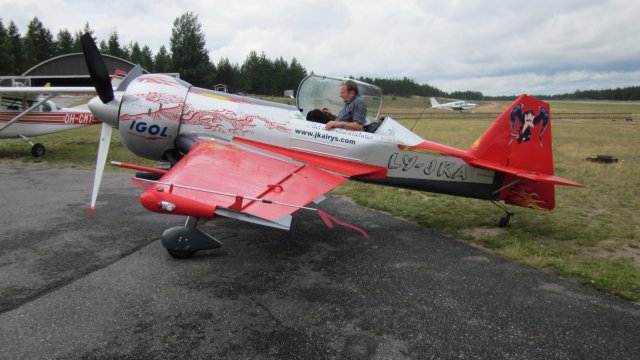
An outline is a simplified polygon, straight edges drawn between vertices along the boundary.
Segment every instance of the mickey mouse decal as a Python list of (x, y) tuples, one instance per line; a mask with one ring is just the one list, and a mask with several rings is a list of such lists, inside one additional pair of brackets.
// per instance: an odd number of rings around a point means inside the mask
[[(523, 104), (522, 103), (513, 107), (510, 115), (511, 133), (512, 139), (509, 143), (513, 142), (513, 138), (517, 138), (518, 144), (530, 141), (532, 129), (542, 122), (542, 126), (538, 136), (540, 146), (543, 146), (542, 139), (543, 134), (549, 123), (549, 114), (547, 109), (541, 105), (539, 107), (537, 116), (532, 109), (527, 109), (523, 114)], [(516, 130), (516, 120), (518, 121)]]

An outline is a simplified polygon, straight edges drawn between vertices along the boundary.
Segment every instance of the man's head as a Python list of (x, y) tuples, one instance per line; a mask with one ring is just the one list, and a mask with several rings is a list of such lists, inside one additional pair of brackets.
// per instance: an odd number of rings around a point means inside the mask
[(533, 110), (527, 110), (524, 114), (524, 121), (527, 122), (532, 122), (535, 117)]
[(358, 95), (358, 89), (357, 85), (354, 81), (350, 80), (345, 80), (342, 84), (340, 91), (340, 95), (342, 99), (346, 102), (349, 102), (354, 96)]

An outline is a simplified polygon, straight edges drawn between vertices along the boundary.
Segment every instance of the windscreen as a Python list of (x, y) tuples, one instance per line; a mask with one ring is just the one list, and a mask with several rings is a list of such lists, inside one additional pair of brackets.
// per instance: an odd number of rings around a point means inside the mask
[[(299, 86), (296, 100), (297, 106), (305, 117), (310, 110), (327, 108), (334, 114), (338, 114), (344, 105), (344, 101), (340, 96), (340, 88), (343, 82), (350, 79), (327, 76), (311, 75), (302, 80)], [(354, 80), (358, 87), (359, 93), (366, 102), (368, 111), (367, 118), (372, 121), (377, 119), (380, 111), (382, 99), (382, 90), (377, 86)]]

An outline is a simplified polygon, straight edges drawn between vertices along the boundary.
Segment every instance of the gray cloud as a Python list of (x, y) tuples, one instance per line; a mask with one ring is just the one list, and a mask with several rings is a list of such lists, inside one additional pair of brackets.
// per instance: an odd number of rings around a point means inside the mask
[(0, 10), (5, 26), (13, 19), (23, 33), (29, 21), (36, 15), (55, 34), (59, 29), (80, 30), (87, 20), (100, 39), (106, 39), (111, 31), (117, 31), (123, 44), (133, 41), (148, 45), (153, 49), (168, 45), (174, 18), (189, 10), (199, 16), (212, 60), (227, 56), (232, 62), (242, 63), (250, 50), (263, 51), (271, 58), (282, 57), (289, 60), (295, 57), (310, 71), (329, 74), (397, 78), (406, 76), (422, 83), (428, 83), (446, 90), (477, 90), (489, 95), (508, 95), (520, 93), (545, 94), (571, 92), (575, 90), (640, 85), (640, 44), (637, 40), (640, 24), (635, 17), (640, 13), (640, 3), (617, 0), (592, 1), (572, 0), (563, 2), (539, 0), (524, 3), (504, 0), (491, 2), (471, 1), (416, 1), (378, 0), (322, 1), (246, 0), (241, 2), (217, 1), (160, 0), (152, 3), (135, 0), (86, 3), (75, 0), (24, 0), (20, 2), (0, 0)]

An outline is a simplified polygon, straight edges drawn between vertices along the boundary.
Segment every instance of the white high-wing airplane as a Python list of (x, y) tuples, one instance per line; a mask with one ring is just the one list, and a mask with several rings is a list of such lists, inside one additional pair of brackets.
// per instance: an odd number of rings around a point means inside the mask
[(460, 111), (465, 110), (470, 110), (476, 108), (478, 104), (466, 102), (462, 100), (441, 104), (433, 97), (430, 98), (431, 104), (431, 108), (447, 110), (456, 110)]
[(99, 123), (88, 109), (86, 104), (77, 107), (65, 108), (50, 100), (56, 95), (62, 94), (95, 95), (95, 88), (83, 87), (54, 88), (50, 87), (10, 87), (4, 88), (0, 86), (0, 139), (21, 138), (31, 144), (32, 148), (31, 152), (34, 157), (44, 156), (45, 148), (41, 143), (34, 144), (28, 137), (43, 135), (56, 132), (68, 130)]
[[(100, 123), (89, 110), (87, 104), (71, 107), (63, 107), (50, 99), (60, 95), (74, 98), (86, 97), (90, 98), (96, 95), (95, 87), (46, 87), (0, 87), (0, 139), (21, 138), (29, 143), (32, 147), (31, 153), (35, 157), (42, 157), (45, 152), (45, 147), (39, 143), (34, 144), (29, 137), (42, 135), (79, 128)], [(111, 86), (117, 87), (127, 73), (117, 68), (114, 75), (110, 77)]]

